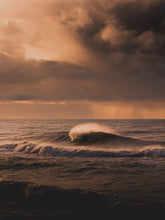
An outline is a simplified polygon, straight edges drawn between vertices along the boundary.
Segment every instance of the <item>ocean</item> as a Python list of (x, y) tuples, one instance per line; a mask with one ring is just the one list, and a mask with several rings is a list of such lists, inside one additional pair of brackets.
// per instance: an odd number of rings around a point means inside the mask
[(8, 219), (14, 216), (18, 219), (54, 219), (55, 216), (76, 217), (78, 218), (96, 214), (107, 215), (113, 212), (119, 213), (113, 210), (138, 210), (137, 213), (141, 210), (158, 210), (163, 213), (165, 208), (165, 120), (0, 120), (0, 217)]

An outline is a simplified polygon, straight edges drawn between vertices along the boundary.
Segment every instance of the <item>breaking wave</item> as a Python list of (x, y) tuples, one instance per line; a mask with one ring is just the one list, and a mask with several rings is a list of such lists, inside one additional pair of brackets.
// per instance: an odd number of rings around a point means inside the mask
[(82, 124), (78, 125), (71, 129), (71, 130), (69, 133), (69, 134), (71, 141), (79, 145), (91, 145), (93, 144), (98, 145), (102, 144), (117, 145), (125, 145), (138, 146), (136, 145), (144, 146), (152, 144), (160, 144), (160, 142), (156, 142), (146, 141), (138, 139), (127, 137), (122, 136), (114, 133), (117, 133), (109, 127), (93, 123), (84, 123), (86, 124)]
[(112, 133), (113, 131), (110, 127), (102, 125), (101, 125), (94, 123), (85, 123), (83, 124), (77, 125), (70, 130), (69, 135), (72, 141), (74, 141), (80, 136), (83, 134), (97, 133), (100, 132), (108, 134)]
[[(147, 141), (129, 137), (120, 135), (110, 128), (110, 127), (93, 123), (84, 123), (86, 124), (81, 124), (74, 127), (69, 131), (71, 132), (65, 131), (61, 131), (46, 133), (42, 133), (31, 135), (30, 135), (28, 139), (26, 136), (21, 139), (17, 139), (21, 142), (27, 141), (28, 142), (35, 142), (46, 145), (51, 145), (72, 146), (90, 146), (88, 145), (97, 146), (118, 146), (132, 146), (130, 147), (153, 145), (165, 145), (165, 143), (156, 141)], [(32, 145), (28, 147), (27, 151), (31, 150)], [(20, 147), (19, 151), (22, 151), (25, 150)], [(13, 138), (13, 142), (15, 141)]]
[[(0, 145), (0, 152), (8, 152), (29, 154), (40, 155), (58, 156), (83, 157), (165, 157), (165, 142), (159, 142), (147, 141), (121, 136), (117, 134), (113, 134), (114, 132), (111, 128), (97, 124), (91, 123), (81, 124), (72, 128), (69, 133), (64, 131), (63, 132), (49, 133), (42, 135), (34, 137), (28, 141), (19, 143)], [(33, 142), (33, 140), (40, 140), (40, 142)]]
[(72, 141), (78, 144), (83, 144), (87, 145), (96, 144), (113, 143), (115, 142), (116, 144), (119, 143), (127, 143), (125, 144), (132, 143), (147, 143), (144, 141), (140, 140), (122, 136), (109, 133), (99, 132), (92, 132), (88, 133), (76, 134), (73, 138), (72, 136)]

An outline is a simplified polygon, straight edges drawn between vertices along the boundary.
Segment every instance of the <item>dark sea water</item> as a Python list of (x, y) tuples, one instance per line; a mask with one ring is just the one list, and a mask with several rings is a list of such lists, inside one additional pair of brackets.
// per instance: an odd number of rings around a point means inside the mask
[[(0, 191), (1, 195), (0, 204), (0, 214), (4, 216), (10, 216), (14, 215), (12, 210), (17, 210), (17, 217), (22, 216), (37, 217), (35, 210), (40, 210), (40, 216), (47, 216), (43, 210), (47, 209), (49, 214), (55, 210), (57, 215), (59, 213), (87, 213), (92, 210), (103, 209), (107, 210), (120, 207), (124, 209), (131, 208), (158, 208), (164, 211), (165, 205), (165, 120), (0, 120)], [(22, 207), (20, 210), (20, 203)]]

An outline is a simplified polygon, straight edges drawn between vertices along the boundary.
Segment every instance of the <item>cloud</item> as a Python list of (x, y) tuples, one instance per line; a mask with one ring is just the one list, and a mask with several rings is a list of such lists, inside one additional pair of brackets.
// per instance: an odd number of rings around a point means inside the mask
[(10, 55), (11, 56), (21, 56), (24, 54), (23, 39), (23, 33), (21, 29), (16, 23), (15, 21), (3, 20), (4, 21), (0, 23), (0, 33), (1, 31), (0, 40), (0, 52), (6, 54)]
[[(163, 70), (162, 61), (156, 62), (151, 67), (152, 57), (142, 57), (136, 57), (130, 56), (129, 60), (125, 60), (125, 57), (119, 56), (115, 58), (113, 57), (111, 61), (111, 67), (113, 70), (113, 74), (108, 74), (105, 69), (100, 75), (100, 71), (96, 72), (88, 68), (80, 66), (70, 63), (54, 61), (48, 61), (42, 60), (38, 61), (33, 59), (21, 59), (9, 57), (5, 55), (0, 55), (0, 63), (1, 67), (0, 74), (1, 81), (0, 82), (0, 100), (20, 100), (69, 101), (77, 101), (81, 100), (96, 101), (121, 100), (140, 100), (151, 99), (164, 100), (164, 85), (165, 79)], [(159, 69), (159, 72), (154, 71)], [(138, 65), (142, 63), (142, 66)]]
[(0, 65), (1, 67), (0, 72), (0, 76), (1, 80), (0, 83), (1, 87), (0, 92), (0, 98), (4, 100), (22, 100), (47, 100), (51, 101), (53, 100), (57, 101), (64, 100), (73, 100), (86, 99), (87, 92), (90, 88), (91, 84), (89, 86), (87, 82), (92, 82), (94, 77), (95, 77), (93, 72), (86, 68), (70, 63), (55, 61), (48, 61), (42, 60), (38, 61), (33, 59), (27, 59), (15, 58), (0, 54)]
[[(85, 45), (95, 51), (98, 55), (104, 53), (107, 57), (107, 54), (111, 54), (116, 52), (131, 53), (135, 54), (136, 52), (147, 53), (154, 53), (158, 55), (164, 54), (164, 44), (165, 32), (164, 34), (165, 21), (164, 17), (165, 11), (165, 5), (164, 1), (135, 1), (111, 1), (115, 4), (108, 3), (108, 1), (104, 1), (104, 5), (98, 0), (96, 5), (88, 6), (88, 14), (90, 22), (88, 22), (84, 27), (75, 26), (77, 32)], [(147, 47), (144, 45), (147, 44)]]
[(103, 0), (96, 0), (92, 1), (86, 0), (75, 0), (37, 1), (31, 0), (20, 4), (21, 10), (18, 6), (20, 1), (13, 0), (13, 6), (9, 8), (10, 1), (3, 1), (4, 12), (0, 19), (0, 29), (1, 33), (0, 40), (0, 100), (16, 100), (57, 101), (111, 101), (113, 100), (124, 101), (148, 100), (165, 101), (164, 93), (165, 75), (165, 65), (164, 61), (165, 45), (165, 21), (164, 17), (165, 11), (165, 4), (163, 0), (138, 0)]

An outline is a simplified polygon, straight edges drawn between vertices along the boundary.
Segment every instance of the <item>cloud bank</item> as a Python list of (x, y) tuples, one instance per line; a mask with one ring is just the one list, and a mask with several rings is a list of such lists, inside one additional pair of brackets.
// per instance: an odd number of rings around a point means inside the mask
[(96, 0), (92, 1), (86, 0), (44, 0), (14, 1), (2, 0), (0, 4), (1, 9), (0, 22), (0, 101), (44, 101), (48, 102), (65, 101), (80, 101), (103, 102), (115, 101), (119, 102), (137, 102), (151, 101), (156, 103), (165, 102), (165, 64), (164, 60), (165, 52), (165, 4), (164, 0), (122, 0)]

